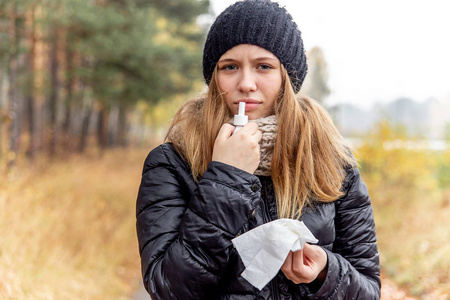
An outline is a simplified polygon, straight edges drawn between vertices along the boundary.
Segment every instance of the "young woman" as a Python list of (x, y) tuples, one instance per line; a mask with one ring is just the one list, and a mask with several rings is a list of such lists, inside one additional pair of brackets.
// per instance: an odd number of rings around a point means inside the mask
[[(218, 16), (210, 30), (205, 44), (203, 60), (203, 73), (209, 88), (206, 96), (187, 102), (177, 113), (168, 132), (167, 142), (152, 150), (146, 159), (137, 201), (137, 228), (144, 284), (153, 299), (378, 299), (380, 294), (379, 262), (372, 208), (368, 194), (351, 153), (323, 108), (313, 100), (305, 98), (296, 99), (295, 95), (299, 90), (306, 74), (307, 68), (300, 31), (286, 10), (275, 3), (264, 0), (248, 0), (235, 3)], [(245, 268), (231, 240), (240, 234), (277, 218), (290, 218), (302, 220), (319, 241), (316, 245), (307, 244), (299, 252), (290, 252), (279, 272), (262, 290), (255, 288), (240, 275)], [(238, 111), (239, 102), (244, 102), (250, 122), (234, 135), (230, 120)]]

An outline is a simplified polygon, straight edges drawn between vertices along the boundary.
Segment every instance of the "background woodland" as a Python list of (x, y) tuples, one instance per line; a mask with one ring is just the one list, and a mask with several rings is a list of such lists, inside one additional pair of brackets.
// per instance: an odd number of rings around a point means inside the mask
[[(0, 231), (0, 299), (130, 299), (139, 287), (140, 275), (139, 256), (135, 231), (135, 203), (143, 162), (148, 151), (161, 142), (170, 119), (183, 102), (205, 91), (201, 70), (202, 47), (208, 27), (214, 18), (207, 0), (0, 0)], [(382, 299), (449, 299), (450, 289), (450, 149), (450, 125), (445, 128), (440, 147), (436, 148), (414, 130), (390, 116), (370, 123), (365, 131), (351, 132), (337, 122), (353, 146), (363, 177), (369, 189), (374, 207), (384, 282), (392, 282), (397, 288), (397, 293), (385, 293)], [(309, 72), (301, 92), (321, 101), (336, 120), (343, 117), (332, 107), (327, 107), (326, 98), (330, 93), (325, 55), (319, 47), (307, 50)]]

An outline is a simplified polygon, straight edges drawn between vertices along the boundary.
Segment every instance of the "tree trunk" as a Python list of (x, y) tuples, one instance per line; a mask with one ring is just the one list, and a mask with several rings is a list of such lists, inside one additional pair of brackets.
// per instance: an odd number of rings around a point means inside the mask
[(80, 138), (78, 148), (78, 152), (81, 153), (85, 151), (87, 146), (88, 136), (89, 132), (89, 128), (92, 115), (93, 107), (92, 103), (91, 102), (84, 110), (84, 112), (82, 116), (81, 130), (80, 134)]
[(33, 80), (33, 101), (34, 111), (32, 123), (33, 125), (33, 144), (32, 152), (36, 154), (42, 151), (47, 145), (46, 141), (47, 135), (47, 111), (48, 93), (46, 90), (46, 76), (48, 73), (49, 49), (47, 28), (42, 21), (46, 18), (44, 8), (39, 5), (35, 5), (33, 11), (34, 18), (33, 27), (33, 57), (34, 55), (33, 64), (34, 71)]
[(20, 133), (19, 106), (19, 97), (16, 90), (17, 63), (17, 57), (12, 57), (10, 61), (9, 76), (9, 91), (8, 89), (9, 107), (8, 111), (9, 117), (9, 141), (8, 146), (9, 150), (8, 161), (7, 165), (8, 169), (12, 168), (15, 164), (15, 162), (18, 150), (18, 141)]
[[(1, 161), (3, 153), (3, 124), (5, 120), (3, 119), (5, 119), (3, 115), (3, 104), (5, 97), (5, 92), (4, 94), (5, 86), (5, 81), (4, 81), (6, 74), (6, 69), (4, 66), (4, 57), (0, 57), (0, 161)], [(4, 27), (3, 24), (3, 17), (0, 17), (0, 31), (1, 33)], [(0, 38), (0, 47), (4, 46), (3, 45), (3, 41), (1, 37)]]
[(15, 47), (9, 63), (9, 73), (8, 80), (9, 78), (8, 90), (9, 106), (8, 110), (9, 120), (9, 141), (8, 145), (9, 151), (8, 155), (7, 168), (10, 169), (15, 165), (16, 158), (18, 150), (18, 143), (20, 132), (19, 103), (19, 96), (17, 90), (16, 82), (18, 65), (18, 42), (16, 34), (16, 22), (17, 20), (16, 13), (15, 11), (10, 15), (9, 32), (10, 43)]
[(127, 135), (128, 131), (128, 125), (127, 118), (128, 106), (124, 104), (123, 104), (119, 106), (118, 124), (117, 137), (118, 145), (121, 147), (127, 147), (128, 145)]
[(36, 44), (35, 23), (35, 19), (34, 10), (33, 8), (27, 19), (27, 26), (30, 31), (30, 49), (28, 57), (27, 65), (28, 79), (28, 93), (26, 99), (26, 115), (28, 128), (29, 140), (28, 148), (26, 152), (27, 157), (33, 160), (35, 155), (36, 147), (36, 134), (35, 101), (35, 77), (34, 79), (35, 72)]
[(0, 161), (3, 155), (3, 122), (4, 124), (6, 122), (6, 118), (3, 107), (4, 99), (6, 99), (5, 93), (6, 87), (6, 70), (3, 65), (3, 63), (1, 60), (0, 65)]
[(98, 145), (101, 151), (105, 150), (108, 146), (108, 139), (109, 133), (108, 135), (109, 127), (108, 125), (109, 121), (109, 110), (103, 107), (101, 107), (98, 112), (97, 129), (97, 139)]
[[(80, 115), (81, 123), (81, 128), (79, 141), (77, 149), (78, 152), (81, 153), (85, 151), (87, 146), (88, 142), (89, 129), (92, 117), (93, 107), (93, 102), (90, 95), (88, 84), (84, 78), (77, 78), (78, 82), (78, 87), (77, 92), (80, 96), (81, 101), (82, 105), (80, 111), (81, 109), (81, 117)], [(77, 66), (79, 63), (82, 67), (86, 67), (88, 63), (87, 59), (81, 56), (77, 56)]]
[[(26, 116), (28, 121), (27, 124), (29, 136), (29, 143), (28, 148), (26, 152), (26, 156), (31, 160), (33, 160), (35, 156), (36, 146), (35, 116), (35, 111), (34, 96), (31, 94), (27, 96), (26, 101)], [(31, 71), (30, 74), (32, 74)]]
[(71, 135), (70, 128), (72, 121), (72, 111), (74, 88), (75, 83), (74, 74), (74, 64), (73, 53), (71, 49), (70, 50), (71, 45), (69, 40), (67, 38), (65, 48), (66, 70), (66, 77), (65, 88), (66, 94), (65, 107), (64, 120), (63, 118), (62, 130), (63, 148), (64, 152), (71, 152), (73, 149), (73, 145)]
[(53, 39), (50, 51), (50, 79), (51, 87), (50, 85), (49, 108), (49, 121), (48, 125), (49, 143), (49, 154), (51, 158), (56, 154), (57, 136), (57, 106), (60, 97), (59, 92), (59, 86), (60, 84), (58, 76), (59, 63), (58, 58), (58, 41), (57, 43), (58, 36), (56, 28), (53, 33)]
[[(5, 105), (7, 97), (8, 91), (8, 72), (7, 61), (6, 56), (0, 56), (0, 160), (3, 155), (3, 138), (4, 140), (3, 131), (3, 125), (6, 124), (7, 116), (5, 110)], [(0, 33), (8, 27), (4, 25), (5, 21), (4, 17), (0, 17)], [(4, 41), (0, 36), (0, 47), (3, 46)]]

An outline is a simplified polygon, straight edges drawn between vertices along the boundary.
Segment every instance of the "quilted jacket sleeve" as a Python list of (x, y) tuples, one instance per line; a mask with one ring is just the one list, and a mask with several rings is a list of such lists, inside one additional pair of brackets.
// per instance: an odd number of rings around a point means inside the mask
[(352, 168), (347, 177), (348, 183), (346, 196), (336, 202), (336, 215), (335, 219), (336, 239), (333, 245), (333, 251), (327, 251), (328, 261), (328, 272), (327, 277), (322, 286), (316, 294), (310, 295), (310, 299), (363, 299), (368, 300), (380, 298), (380, 281), (379, 254), (377, 248), (375, 226), (372, 207), (366, 186), (361, 179), (360, 174), (357, 168)]
[[(227, 265), (229, 256), (232, 249), (231, 239), (236, 236), (256, 206), (260, 198), (260, 183), (257, 177), (228, 165), (212, 161), (197, 186), (193, 184), (188, 170), (170, 145), (164, 144), (152, 151), (146, 159), (137, 201), (137, 230), (144, 283), (153, 300), (162, 299), (210, 299)], [(190, 188), (186, 186), (186, 182), (190, 182)]]

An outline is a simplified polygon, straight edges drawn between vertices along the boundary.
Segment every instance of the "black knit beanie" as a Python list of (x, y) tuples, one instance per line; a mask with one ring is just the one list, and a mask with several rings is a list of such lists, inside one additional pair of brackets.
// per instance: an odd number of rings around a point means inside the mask
[(218, 16), (212, 25), (206, 39), (203, 55), (203, 73), (205, 82), (209, 85), (216, 64), (222, 55), (230, 49), (239, 44), (250, 44), (259, 46), (273, 53), (281, 62), (287, 70), (295, 93), (299, 91), (307, 72), (307, 63), (300, 31), (290, 15), (285, 8), (281, 7), (276, 3), (266, 0), (246, 0), (237, 2), (226, 9)]

